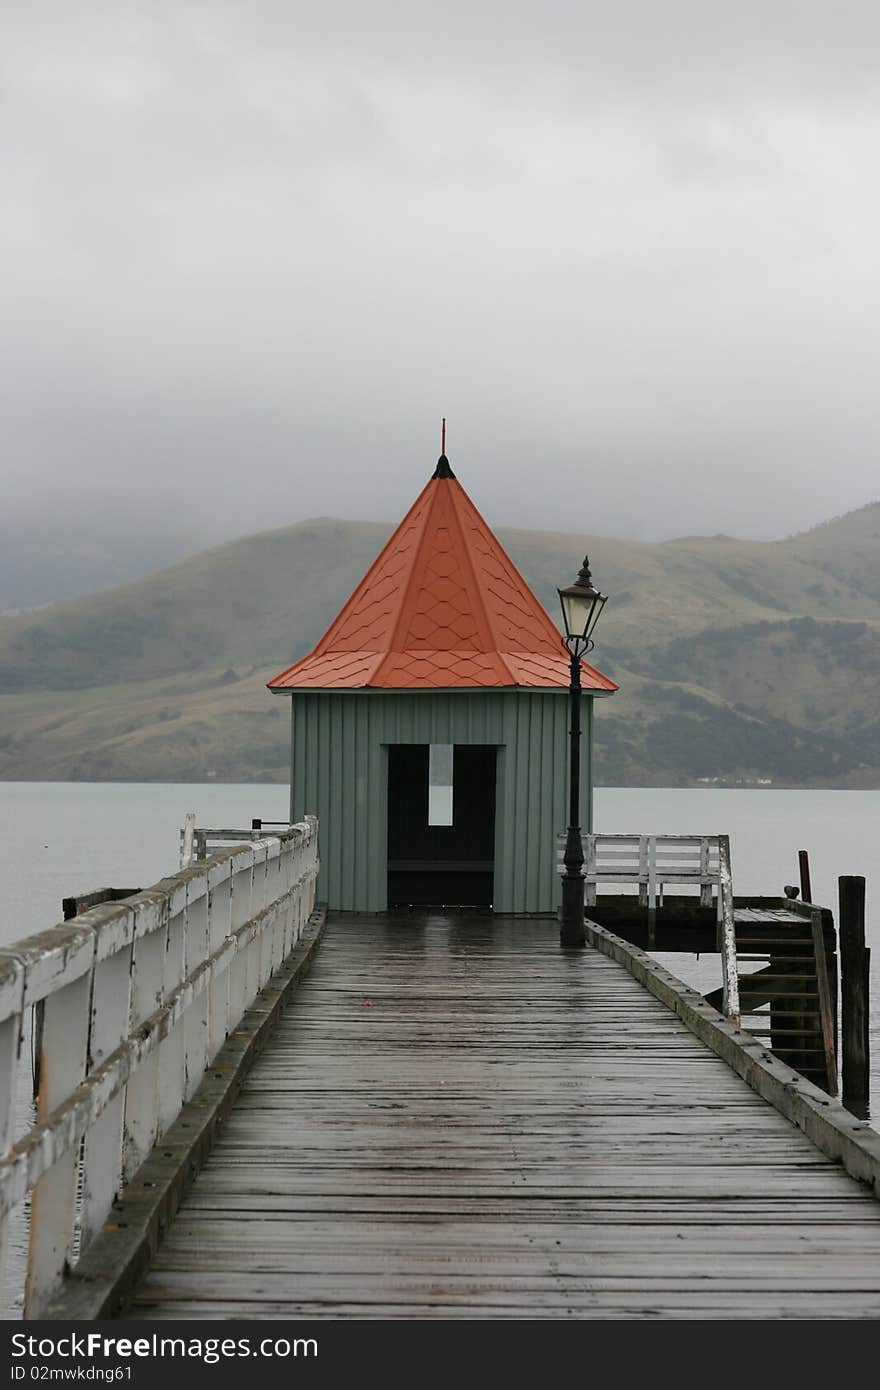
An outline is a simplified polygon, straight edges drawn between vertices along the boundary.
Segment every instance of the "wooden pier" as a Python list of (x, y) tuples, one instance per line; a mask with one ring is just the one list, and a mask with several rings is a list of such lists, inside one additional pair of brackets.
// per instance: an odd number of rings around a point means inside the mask
[(759, 1096), (620, 965), (595, 949), (575, 955), (559, 952), (555, 923), (457, 914), (331, 921), (310, 974), (272, 1043), (254, 1067), (214, 1150), (130, 1307), (138, 1318), (426, 1317), (847, 1317), (880, 1315), (880, 1203)]
[[(557, 921), (461, 910), (357, 915), (314, 910), (318, 826), (314, 819), (270, 836), (258, 828), (146, 890), (115, 901), (81, 901), (82, 915), (0, 952), (0, 1111), (5, 1139), (0, 1168), (1, 1227), (31, 1193), (25, 1316), (57, 1319), (290, 1317), (817, 1318), (880, 1317), (880, 1134), (778, 1055), (742, 1020), (682, 984), (633, 942), (587, 918), (587, 949), (560, 951)], [(23, 1021), (35, 1009), (43, 1019), (38, 1121), (20, 1137), (13, 1132)], [(734, 963), (737, 933), (820, 930), (816, 912), (782, 908), (731, 914)], [(716, 908), (697, 905), (693, 941), (715, 931)], [(668, 898), (650, 924), (659, 941), (672, 927)]]

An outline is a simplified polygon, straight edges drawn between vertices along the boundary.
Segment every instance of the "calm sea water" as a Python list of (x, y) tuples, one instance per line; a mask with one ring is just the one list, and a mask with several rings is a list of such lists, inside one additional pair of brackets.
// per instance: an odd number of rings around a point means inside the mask
[[(186, 812), (194, 810), (199, 824), (245, 827), (255, 816), (277, 821), (287, 816), (288, 790), (282, 785), (0, 783), (0, 873), (4, 889), (0, 909), (0, 945), (53, 924), (61, 918), (61, 898), (102, 886), (146, 886), (177, 868), (178, 834)], [(880, 792), (692, 789), (598, 789), (595, 794), (595, 829), (608, 832), (671, 833), (729, 833), (736, 892), (778, 894), (784, 883), (797, 882), (797, 850), (809, 849), (815, 900), (836, 910), (838, 874), (862, 874), (868, 879), (868, 919), (876, 944), (880, 913), (879, 850)]]
[[(61, 898), (102, 886), (145, 887), (178, 867), (178, 832), (189, 810), (201, 825), (247, 827), (254, 816), (279, 821), (287, 815), (288, 788), (280, 785), (0, 783), (0, 872), (3, 888), (0, 916), (0, 945), (55, 924), (61, 917)], [(780, 894), (783, 884), (798, 881), (797, 851), (809, 850), (814, 900), (837, 913), (837, 877), (843, 874), (861, 874), (867, 878), (867, 931), (875, 949), (873, 1016), (875, 1027), (874, 1059), (880, 1088), (880, 885), (877, 874), (880, 791), (802, 791), (763, 789), (598, 789), (595, 794), (595, 828), (610, 833), (729, 833), (735, 891), (744, 894)], [(696, 959), (679, 953), (662, 959), (688, 982), (708, 989), (717, 982), (717, 958)]]
[[(178, 833), (187, 811), (195, 811), (199, 825), (247, 827), (254, 816), (279, 821), (287, 815), (288, 788), (280, 785), (0, 783), (0, 873), (3, 889), (0, 911), (0, 945), (55, 924), (61, 917), (61, 898), (103, 886), (146, 887), (178, 866)], [(798, 881), (797, 851), (809, 850), (814, 900), (837, 913), (837, 877), (843, 874), (861, 874), (867, 878), (867, 930), (875, 950), (873, 1017), (875, 1026), (873, 1055), (880, 1085), (880, 885), (877, 874), (880, 791), (800, 791), (765, 789), (598, 789), (595, 794), (595, 828), (610, 833), (729, 833), (735, 891), (744, 894), (780, 894), (783, 884)], [(690, 983), (710, 987), (716, 982), (717, 958), (695, 958), (678, 953), (662, 960)]]
[[(104, 886), (146, 887), (178, 867), (178, 837), (186, 812), (194, 811), (199, 825), (246, 828), (253, 817), (279, 821), (287, 816), (288, 790), (282, 785), (0, 783), (0, 881), (3, 887), (0, 915), (0, 946), (59, 922), (62, 898)], [(874, 1114), (880, 1113), (880, 886), (878, 858), (880, 792), (692, 789), (601, 789), (595, 793), (595, 828), (605, 832), (730, 834), (735, 892), (745, 894), (780, 895), (784, 883), (798, 882), (797, 850), (810, 851), (814, 901), (837, 912), (837, 876), (857, 873), (867, 878), (867, 932), (874, 951), (872, 1003), (872, 1039)], [(678, 954), (659, 957), (680, 977), (705, 990), (718, 982), (717, 958)], [(22, 1235), (12, 1232), (12, 1266), (21, 1260)]]

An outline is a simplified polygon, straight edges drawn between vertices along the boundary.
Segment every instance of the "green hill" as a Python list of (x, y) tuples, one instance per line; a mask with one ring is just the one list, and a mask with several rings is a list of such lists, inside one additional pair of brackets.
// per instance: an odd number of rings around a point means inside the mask
[[(726, 781), (769, 779), (791, 785), (880, 786), (880, 721), (875, 694), (880, 665), (880, 502), (799, 535), (773, 543), (742, 541), (723, 536), (650, 543), (521, 530), (499, 531), (502, 541), (550, 611), (556, 613), (555, 585), (574, 575), (587, 549), (598, 581), (610, 597), (598, 633), (597, 663), (621, 683), (621, 693), (601, 703), (597, 725), (598, 779), (605, 784), (687, 784), (699, 779)], [(312, 646), (389, 535), (390, 526), (322, 518), (230, 542), (125, 586), (0, 620), (0, 777), (7, 779), (217, 780), (287, 779), (288, 704), (265, 691), (265, 680)]]

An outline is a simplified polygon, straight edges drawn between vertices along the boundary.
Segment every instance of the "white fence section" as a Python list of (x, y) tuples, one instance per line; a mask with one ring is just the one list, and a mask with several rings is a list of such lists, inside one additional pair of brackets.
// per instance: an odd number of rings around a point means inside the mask
[[(727, 835), (696, 836), (620, 835), (590, 833), (582, 835), (586, 908), (597, 904), (597, 886), (601, 884), (637, 884), (639, 905), (652, 914), (662, 905), (664, 885), (692, 885), (700, 887), (700, 905), (708, 908), (715, 904), (718, 924), (718, 949), (721, 956), (723, 989), (723, 1013), (738, 1025), (740, 1012), (729, 839)], [(565, 833), (556, 837), (556, 861), (559, 874), (564, 873)]]
[[(93, 908), (74, 920), (0, 950), (0, 1253), (3, 1257), (8, 1215), (31, 1192), (31, 1210), (24, 1311), (27, 1318), (41, 1315), (77, 1251), (84, 1250), (107, 1218), (118, 1190), (130, 1179), (197, 1088), (205, 1070), (259, 992), (297, 944), (314, 905), (317, 864), (317, 819), (310, 817), (286, 831), (218, 852), (129, 898)], [(14, 1144), (14, 1109), (26, 1014), (39, 1003), (43, 1012), (40, 1077), (36, 1124)]]

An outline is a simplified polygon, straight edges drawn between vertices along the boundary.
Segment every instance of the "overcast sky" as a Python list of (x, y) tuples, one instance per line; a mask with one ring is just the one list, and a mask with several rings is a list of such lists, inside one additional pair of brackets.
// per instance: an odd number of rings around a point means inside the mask
[(166, 507), (173, 525), (188, 514), (195, 544), (321, 514), (396, 520), (423, 484), (439, 451), (440, 415), (448, 415), (451, 463), (491, 522), (656, 538), (721, 531), (771, 539), (878, 498), (880, 10), (875, 0), (575, 0), (446, 0), (443, 5), (387, 0), (106, 0), (31, 0), (5, 9), (0, 55), (2, 114), (2, 496), (7, 518), (49, 514), (76, 526), (87, 515), (146, 526)]

